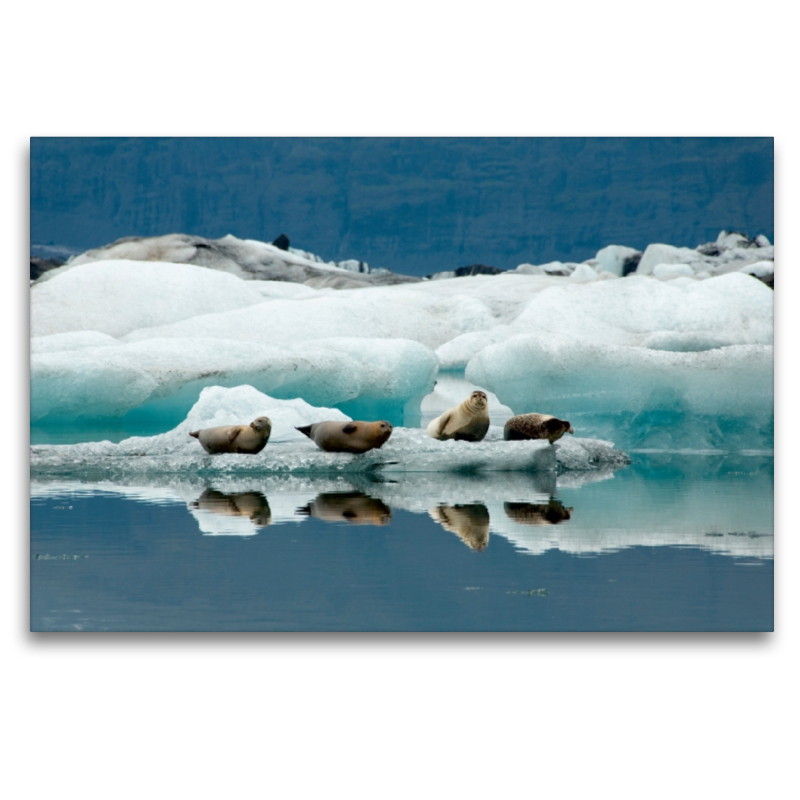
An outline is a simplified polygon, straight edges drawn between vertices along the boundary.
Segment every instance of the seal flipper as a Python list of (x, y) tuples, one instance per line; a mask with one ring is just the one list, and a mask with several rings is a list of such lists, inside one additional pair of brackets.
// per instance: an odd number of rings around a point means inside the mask
[(200, 430), (197, 431), (194, 431), (189, 433), (189, 436), (199, 439)]
[(233, 443), (238, 436), (240, 432), (241, 428), (233, 428), (228, 432), (227, 437), (229, 443)]
[(451, 418), (451, 413), (447, 413), (443, 415), (441, 419), (437, 436), (443, 435), (444, 431)]
[(307, 426), (298, 427), (294, 428), (299, 431), (305, 435), (309, 438), (311, 438), (311, 431), (312, 425), (305, 425)]
[(357, 427), (352, 421), (343, 427), (342, 430), (343, 433), (351, 434), (357, 431)]

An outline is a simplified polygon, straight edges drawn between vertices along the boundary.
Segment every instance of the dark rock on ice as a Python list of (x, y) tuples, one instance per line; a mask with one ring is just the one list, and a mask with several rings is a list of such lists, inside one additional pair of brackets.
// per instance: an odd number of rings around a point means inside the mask
[[(356, 288), (412, 282), (419, 282), (419, 278), (390, 272), (382, 269), (371, 272), (365, 263), (354, 261), (355, 268), (348, 262), (341, 262), (344, 266), (325, 262), (317, 256), (254, 240), (243, 240), (230, 235), (215, 240), (186, 234), (170, 234), (157, 237), (125, 237), (105, 246), (88, 251), (71, 259), (60, 269), (65, 270), (82, 264), (114, 259), (190, 264), (231, 273), (242, 279), (279, 281), (305, 283), (316, 288)], [(47, 279), (56, 273), (51, 272)]]
[(36, 280), (47, 271), (62, 266), (64, 262), (56, 260), (30, 256), (30, 280)]
[(290, 240), (286, 235), (282, 233), (272, 242), (273, 246), (285, 251), (289, 251)]
[(504, 270), (491, 266), (480, 264), (476, 264), (467, 266), (460, 267), (455, 270), (455, 277), (462, 277), (476, 275), (496, 275), (501, 274)]

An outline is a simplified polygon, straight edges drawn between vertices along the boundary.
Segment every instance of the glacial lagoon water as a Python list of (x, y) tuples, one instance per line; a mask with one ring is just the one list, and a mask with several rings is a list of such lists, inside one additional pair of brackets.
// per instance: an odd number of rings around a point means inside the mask
[(31, 488), (31, 630), (42, 631), (768, 631), (773, 629), (773, 458), (762, 453), (700, 453), (631, 452), (631, 465), (603, 475), (507, 473), (284, 478), (252, 476), (182, 480), (166, 477), (92, 483), (78, 476), (34, 477)]

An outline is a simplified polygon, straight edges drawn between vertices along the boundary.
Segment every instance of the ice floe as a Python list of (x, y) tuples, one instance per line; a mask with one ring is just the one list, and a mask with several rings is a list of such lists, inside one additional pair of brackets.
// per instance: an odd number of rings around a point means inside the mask
[[(548, 471), (612, 469), (629, 463), (627, 456), (607, 441), (576, 439), (554, 446), (542, 441), (504, 442), (500, 426), (492, 427), (483, 442), (437, 441), (428, 437), (423, 429), (395, 428), (391, 438), (382, 448), (360, 455), (323, 452), (294, 428), (314, 422), (349, 418), (336, 409), (318, 408), (298, 399), (285, 401), (269, 397), (248, 385), (229, 389), (219, 386), (206, 388), (184, 421), (171, 431), (151, 437), (131, 437), (116, 444), (107, 441), (65, 445), (38, 445), (31, 448), (31, 474), (103, 473), (109, 476), (148, 472), (213, 474), (294, 473), (362, 473), (380, 469), (384, 472), (460, 472), (538, 470)], [(266, 448), (256, 455), (229, 454), (209, 456), (188, 432), (200, 428), (246, 423), (259, 416), (268, 416), (273, 424), (272, 435)]]

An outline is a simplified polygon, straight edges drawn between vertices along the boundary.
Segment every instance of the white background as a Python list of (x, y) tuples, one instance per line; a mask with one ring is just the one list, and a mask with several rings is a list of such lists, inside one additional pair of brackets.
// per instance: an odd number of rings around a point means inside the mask
[[(798, 639), (797, 523), (792, 500), (797, 475), (788, 458), (797, 442), (794, 395), (798, 203), (797, 25), (783, 3), (640, 2), (486, 3), (403, 2), (187, 3), (142, 1), (123, 5), (80, 1), (10, 6), (4, 13), (1, 194), (10, 284), (3, 296), (5, 371), (13, 378), (4, 398), (6, 470), (12, 513), (2, 535), (2, 787), (10, 798), (399, 797), (797, 797)], [(757, 635), (251, 635), (35, 635), (28, 632), (29, 549), (27, 500), (29, 137), (47, 135), (775, 135), (777, 299), (776, 633)]]

